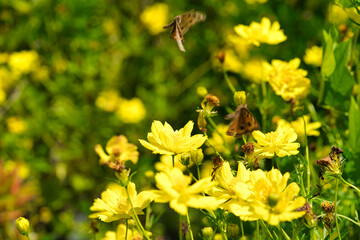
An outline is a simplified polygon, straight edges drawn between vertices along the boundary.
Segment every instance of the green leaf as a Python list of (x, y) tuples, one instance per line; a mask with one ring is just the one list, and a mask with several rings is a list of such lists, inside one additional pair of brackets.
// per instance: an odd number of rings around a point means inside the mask
[(324, 40), (323, 44), (324, 48), (323, 59), (321, 69), (321, 74), (323, 78), (327, 78), (328, 77), (332, 74), (335, 69), (336, 64), (333, 49), (333, 44), (334, 46), (333, 40), (331, 35), (324, 31), (323, 32)]
[(349, 132), (350, 136), (349, 140), (350, 148), (351, 146), (353, 152), (360, 152), (359, 144), (360, 142), (360, 112), (359, 107), (354, 98), (351, 98), (351, 103), (349, 113)]

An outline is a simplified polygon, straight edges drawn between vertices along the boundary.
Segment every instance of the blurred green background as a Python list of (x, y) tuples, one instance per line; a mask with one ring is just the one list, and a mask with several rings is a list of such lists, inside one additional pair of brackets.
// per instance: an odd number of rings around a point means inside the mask
[[(122, 134), (139, 147), (140, 155), (139, 164), (128, 166), (140, 173), (153, 168), (153, 163), (158, 159), (140, 145), (137, 139), (145, 139), (153, 120), (168, 121), (176, 130), (182, 127), (190, 120), (196, 121), (197, 115), (196, 110), (203, 98), (197, 88), (203, 87), (220, 98), (221, 105), (233, 108), (232, 95), (223, 78), (216, 56), (221, 51), (232, 47), (227, 38), (233, 33), (233, 27), (238, 24), (249, 24), (266, 16), (279, 22), (289, 40), (277, 46), (266, 46), (250, 51), (240, 46), (237, 53), (238, 61), (261, 55), (269, 61), (274, 58), (288, 61), (296, 57), (302, 58), (307, 47), (322, 44), (322, 29), (328, 29), (331, 25), (328, 20), (328, 1), (297, 0), (271, 1), (264, 4), (249, 4), (244, 1), (191, 0), (162, 2), (161, 8), (154, 1), (96, 0), (0, 0), (0, 162), (0, 239), (18, 239), (12, 223), (19, 216), (28, 217), (39, 239), (88, 239), (92, 236), (88, 209), (112, 179), (112, 172), (104, 166), (100, 166), (93, 147), (98, 143), (104, 146), (111, 136)], [(161, 31), (162, 26), (170, 23), (175, 16), (192, 9), (207, 13), (207, 20), (192, 27), (185, 36), (186, 53), (180, 52), (175, 42), (169, 38), (169, 31)], [(252, 87), (241, 74), (230, 73), (230, 77), (238, 91)], [(134, 176), (140, 191), (143, 178), (141, 173)], [(316, 73), (312, 68), (302, 64), (301, 68), (308, 69), (310, 78)], [(224, 107), (219, 107), (219, 115), (224, 116), (226, 112)], [(158, 12), (149, 10), (149, 6), (157, 6)], [(177, 230), (177, 225), (168, 228)], [(226, 122), (220, 116), (218, 121)], [(256, 94), (249, 97), (256, 99)]]

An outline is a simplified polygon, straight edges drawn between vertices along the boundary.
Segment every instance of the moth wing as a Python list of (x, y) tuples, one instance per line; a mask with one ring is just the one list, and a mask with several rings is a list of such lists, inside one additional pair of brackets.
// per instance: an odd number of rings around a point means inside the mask
[[(238, 112), (234, 112), (234, 113), (227, 115), (225, 119), (228, 119), (233, 118), (233, 119), (230, 123), (227, 131), (226, 134), (230, 136), (235, 136), (237, 133), (238, 126), (239, 116), (240, 113)], [(230, 118), (227, 118), (228, 117)]]
[(193, 11), (194, 10), (187, 12), (178, 16), (179, 20), (179, 24), (182, 34), (185, 34), (188, 30), (190, 27), (199, 22), (205, 21), (206, 19), (206, 14), (202, 13), (203, 12)]
[(240, 111), (238, 123), (238, 128), (235, 137), (241, 137), (242, 134), (251, 134), (253, 131), (261, 129), (260, 128), (260, 126), (257, 120), (256, 119), (247, 108), (241, 108)]

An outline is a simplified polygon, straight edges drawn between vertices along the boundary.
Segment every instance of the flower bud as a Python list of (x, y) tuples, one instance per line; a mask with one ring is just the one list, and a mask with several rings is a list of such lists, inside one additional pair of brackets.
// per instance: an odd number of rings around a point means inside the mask
[(208, 93), (207, 89), (205, 87), (201, 86), (200, 86), (198, 87), (197, 88), (197, 95), (202, 98), (204, 98)]
[(191, 154), (188, 152), (184, 153), (182, 153), (180, 157), (180, 160), (181, 164), (185, 165), (183, 166), (188, 166), (190, 162), (191, 158)]
[(212, 239), (214, 233), (212, 228), (210, 227), (206, 227), (202, 229), (202, 234), (204, 239), (209, 240), (207, 239)]
[(190, 152), (191, 157), (191, 161), (195, 163), (196, 165), (200, 165), (204, 157), (204, 155), (202, 151), (202, 149), (198, 149)]
[(279, 200), (279, 195), (276, 193), (271, 193), (268, 195), (267, 202), (270, 207), (275, 207), (277, 204)]
[(19, 217), (15, 222), (16, 229), (18, 230), (21, 235), (27, 236), (30, 231), (30, 225), (29, 221), (25, 218), (23, 217)]
[(239, 226), (236, 224), (234, 224), (230, 223), (229, 225), (228, 223), (227, 229), (227, 233), (230, 238), (236, 238), (239, 234)]
[(127, 185), (130, 172), (130, 170), (127, 170), (125, 169), (120, 172), (116, 172), (115, 174), (118, 179), (119, 179), (120, 183), (122, 186), (126, 186)]
[(233, 96), (235, 104), (238, 106), (239, 106), (246, 103), (246, 95), (245, 91), (239, 91), (235, 92), (234, 96)]

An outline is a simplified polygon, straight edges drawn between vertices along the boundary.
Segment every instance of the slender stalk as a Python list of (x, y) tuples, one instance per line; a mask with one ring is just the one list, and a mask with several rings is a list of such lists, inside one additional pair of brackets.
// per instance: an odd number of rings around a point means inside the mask
[(216, 126), (215, 122), (213, 121), (211, 117), (207, 117), (207, 119), (210, 124), (220, 137), (221, 137), (226, 148), (230, 149), (229, 145), (228, 144), (225, 139), (225, 138), (222, 133), (220, 133)]
[(26, 236), (28, 240), (30, 240), (30, 238), (28, 234), (24, 235)]
[(342, 178), (342, 176), (339, 177), (340, 179), (341, 180), (346, 184), (355, 189), (358, 193), (359, 195), (360, 193), (359, 187), (358, 189), (356, 186), (355, 186), (351, 184)]
[(204, 134), (206, 137), (207, 138), (206, 141), (209, 145), (214, 151), (216, 155), (218, 155), (223, 159), (224, 159), (220, 154), (210, 142), (208, 139), (209, 139), (209, 138), (206, 132), (204, 132)]
[(245, 236), (244, 231), (243, 222), (244, 221), (240, 220), (240, 225), (242, 236), (243, 238)]
[(236, 90), (230, 80), (227, 74), (226, 70), (223, 69), (223, 72), (224, 78), (226, 81), (231, 91), (235, 94)]
[(175, 158), (176, 157), (172, 156), (171, 155), (172, 159), (173, 168), (175, 168)]
[(132, 199), (131, 201), (130, 195), (128, 191), (128, 187), (127, 186), (125, 187), (128, 198), (134, 215), (133, 217), (134, 217), (138, 227), (140, 228), (141, 232), (142, 232), (145, 239), (150, 240), (150, 237), (149, 239), (148, 235), (142, 225), (139, 219), (133, 206)]
[(273, 239), (273, 237), (271, 233), (267, 227), (263, 220), (260, 220), (260, 221), (262, 225), (264, 229), (265, 227), (267, 234), (271, 237), (269, 238)]
[(260, 234), (259, 225), (259, 220), (256, 221), (256, 226), (255, 239), (257, 240), (261, 239), (259, 238)]
[(150, 230), (151, 222), (150, 224), (150, 219), (151, 209), (150, 204), (146, 209), (145, 224), (145, 228), (146, 230)]
[(337, 214), (337, 216), (341, 217), (348, 220), (349, 221), (350, 221), (356, 225), (360, 227), (360, 223), (355, 221), (355, 220), (352, 219), (348, 217), (341, 214)]
[[(305, 142), (305, 150), (307, 165), (307, 193), (309, 196), (310, 192), (310, 178), (311, 174), (310, 165), (311, 164), (309, 154), (309, 150), (307, 136), (306, 126), (306, 122), (304, 116), (302, 116), (303, 121), (304, 125)], [(311, 199), (310, 202), (311, 204)]]
[(285, 239), (290, 240), (290, 238), (284, 230), (280, 225), (277, 225), (277, 227), (280, 231), (284, 237)]
[(321, 76), (320, 79), (319, 93), (317, 103), (318, 107), (321, 103), (324, 95), (325, 85), (325, 80), (323, 76)]
[(187, 218), (188, 229), (189, 231), (191, 240), (194, 240), (193, 233), (192, 232), (190, 220), (188, 212), (186, 216)]
[(182, 240), (183, 240), (182, 225), (182, 215), (179, 215), (179, 239)]
[(338, 232), (338, 236), (339, 240), (341, 240), (341, 235), (338, 222), (337, 213), (337, 201), (338, 185), (338, 178), (336, 178), (336, 184), (335, 182), (336, 186), (335, 193), (335, 198), (334, 203), (335, 201), (335, 219), (337, 231)]
[(200, 169), (198, 164), (196, 164), (197, 168), (197, 173), (199, 181), (201, 178), (200, 173)]

